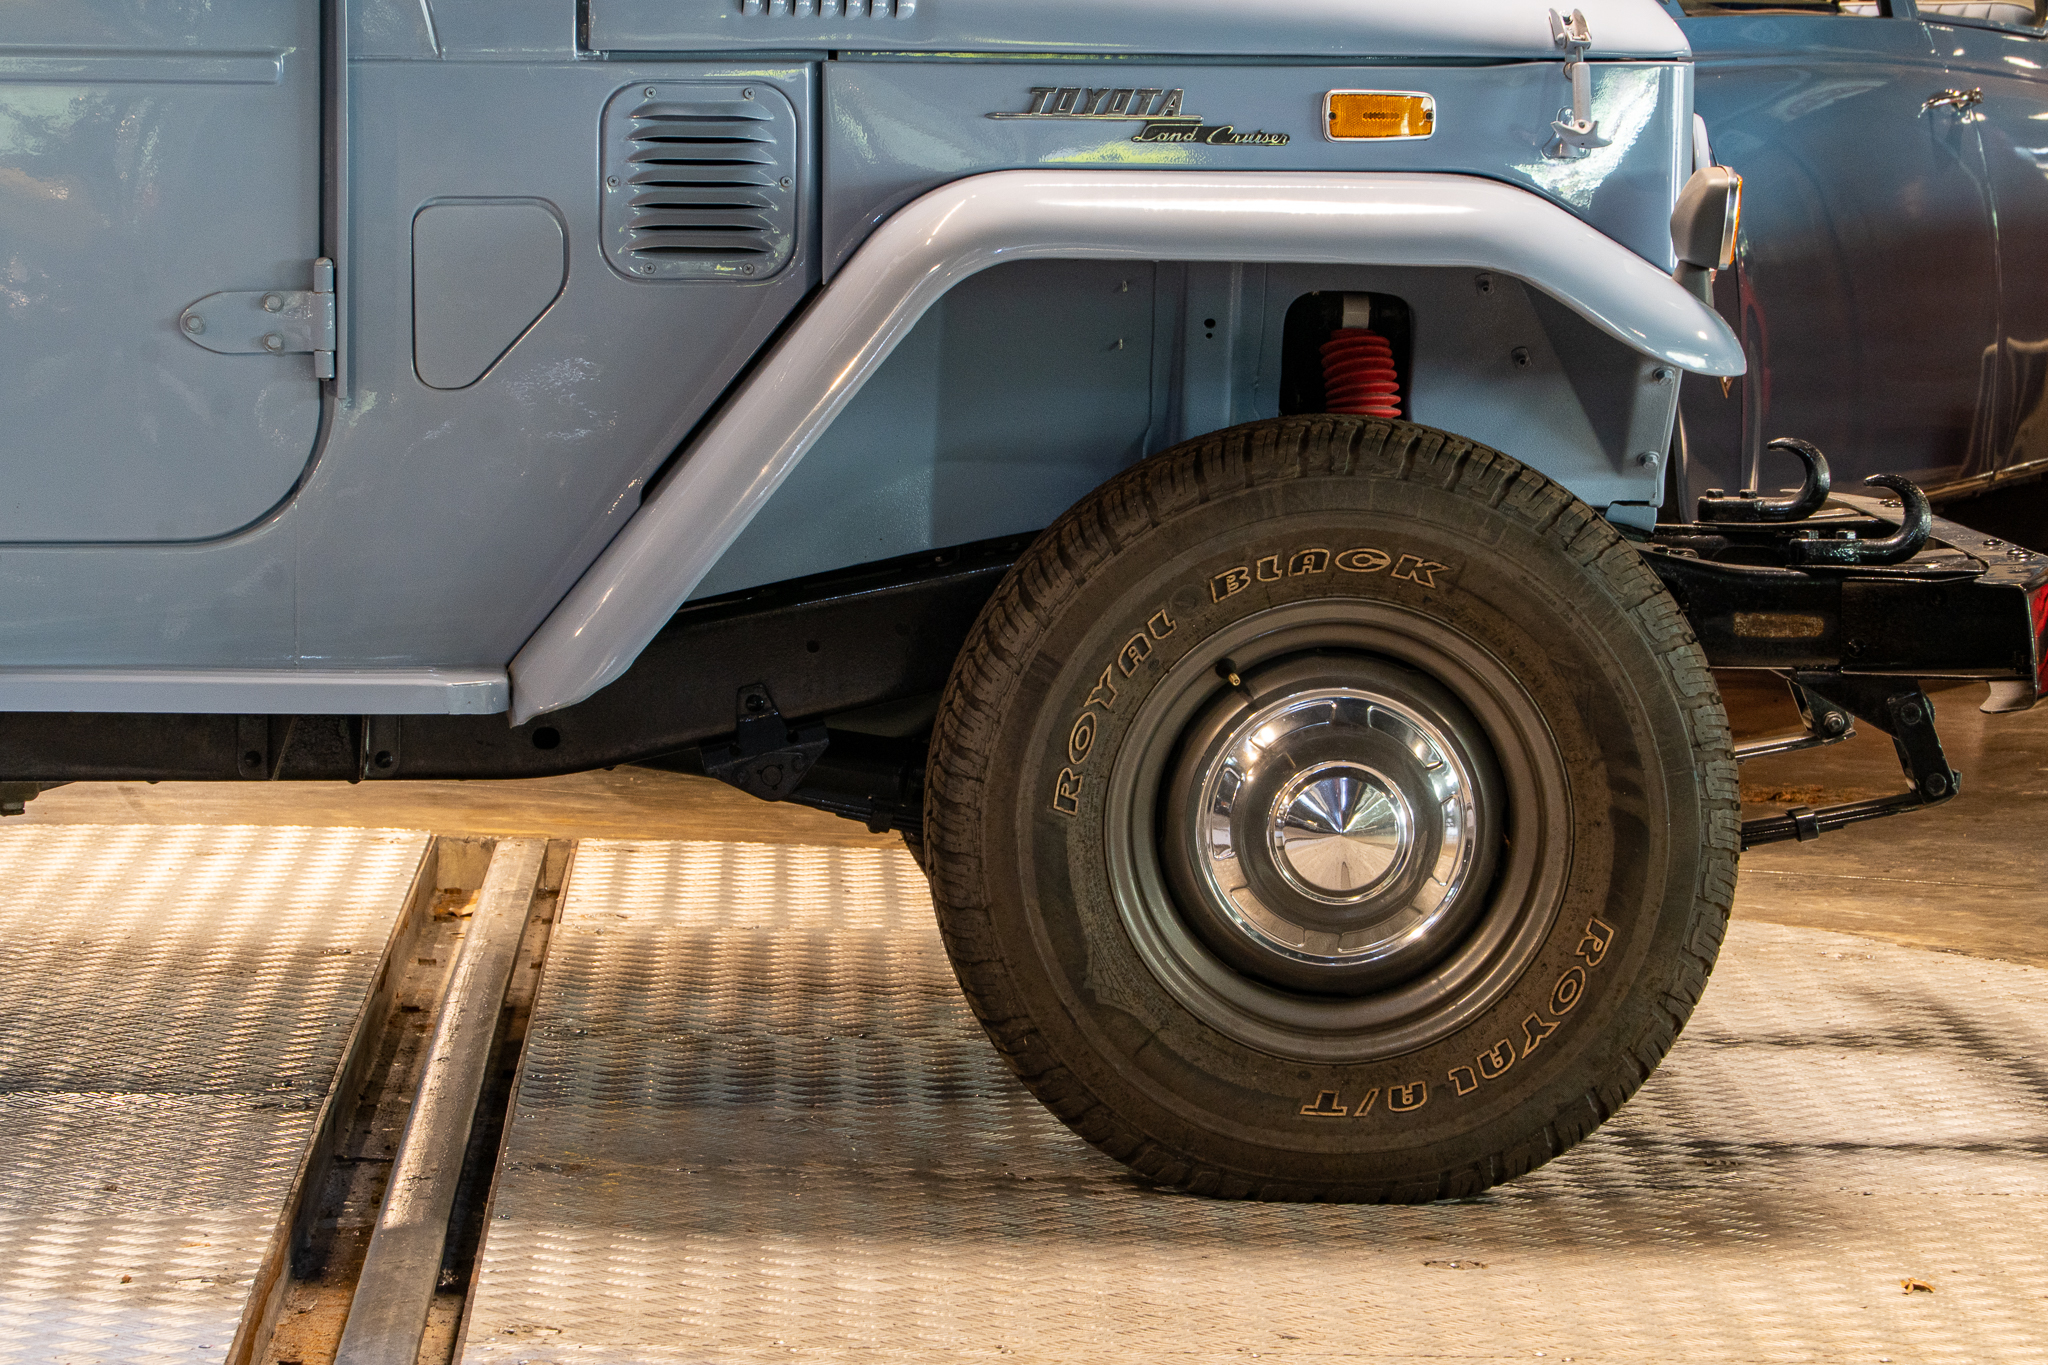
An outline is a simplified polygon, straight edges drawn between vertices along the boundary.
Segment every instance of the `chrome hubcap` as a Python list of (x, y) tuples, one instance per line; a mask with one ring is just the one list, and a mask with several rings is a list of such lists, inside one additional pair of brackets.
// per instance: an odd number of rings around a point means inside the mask
[(1415, 704), (1360, 687), (1326, 685), (1301, 689), (1239, 713), (1208, 749), (1199, 772), (1192, 836), (1208, 935), (1253, 970), (1296, 985), (1347, 993), (1365, 987), (1365, 978), (1414, 971), (1460, 928), (1458, 908), (1482, 859), (1476, 776), (1442, 720)]
[(1280, 868), (1292, 883), (1307, 894), (1336, 904), (1362, 899), (1394, 873), (1413, 850), (1415, 817), (1396, 785), (1375, 770), (1346, 762), (1321, 763), (1292, 779), (1275, 798), (1272, 837)]

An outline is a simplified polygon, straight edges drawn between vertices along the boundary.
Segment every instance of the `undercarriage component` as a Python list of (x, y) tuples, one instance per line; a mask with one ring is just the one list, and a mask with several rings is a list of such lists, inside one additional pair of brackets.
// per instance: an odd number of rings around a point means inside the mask
[(1393, 418), (1400, 416), (1399, 383), (1390, 344), (1386, 338), (1368, 329), (1348, 328), (1337, 331), (1323, 347), (1324, 377), (1330, 412)]
[(922, 830), (922, 775), (926, 742), (921, 726), (914, 733), (893, 737), (830, 729), (820, 721), (794, 727), (783, 719), (764, 683), (739, 689), (735, 735), (728, 741), (708, 743), (693, 751), (651, 759), (644, 766), (704, 774), (765, 800), (791, 802), (862, 822), (875, 834), (896, 830), (916, 834)]
[(1851, 712), (1788, 679), (1788, 686), (1800, 713), (1802, 728), (1797, 731), (1740, 744), (1734, 748), (1738, 763), (1752, 759), (1830, 745), (1853, 737), (1855, 733)]
[(831, 744), (823, 758), (813, 766), (789, 801), (863, 823), (873, 834), (895, 830), (917, 836), (923, 830), (923, 785), (927, 741), (923, 735), (898, 740), (832, 729)]
[(25, 814), (26, 804), (35, 799), (42, 791), (66, 784), (59, 782), (9, 782), (0, 782), (0, 817)]
[(1412, 313), (1404, 299), (1381, 293), (1331, 291), (1303, 294), (1288, 309), (1283, 328), (1279, 410), (1284, 414), (1328, 413), (1399, 418), (1410, 408), (1413, 355)]
[(1778, 816), (1745, 821), (1742, 826), (1743, 849), (1789, 840), (1809, 842), (1828, 831), (1945, 802), (1959, 791), (1960, 775), (1949, 767), (1934, 725), (1934, 708), (1921, 686), (1913, 680), (1848, 676), (1837, 673), (1801, 673), (1791, 679), (1796, 692), (1815, 699), (1826, 709), (1815, 712), (1832, 724), (1840, 712), (1830, 701), (1891, 736), (1910, 787), (1895, 795), (1819, 808), (1795, 807)]
[(1882, 474), (1867, 481), (1897, 493), (1896, 499), (1838, 495), (1830, 502), (1826, 457), (1809, 443), (1782, 437), (1768, 447), (1796, 455), (1806, 467), (1803, 485), (1790, 499), (1766, 499), (1749, 489), (1732, 498), (1715, 489), (1699, 501), (1699, 523), (1660, 526), (1645, 553), (1684, 608), (1712, 665), (1723, 668), (1768, 668), (1785, 675), (1801, 711), (1802, 730), (1737, 747), (1737, 761), (1831, 744), (1854, 734), (1852, 716), (1892, 736), (1909, 788), (1892, 796), (1820, 808), (1799, 807), (1742, 825), (1743, 848), (1787, 840), (1811, 841), (1827, 830), (1945, 802), (1957, 792), (1960, 778), (1946, 763), (1921, 678), (1982, 678), (1993, 685), (1997, 709), (2020, 710), (2038, 701), (2048, 677), (2041, 636), (2048, 627), (2048, 559), (1932, 517), (1925, 495), (1907, 479)]
[(757, 682), (740, 689), (736, 700), (735, 733), (730, 744), (705, 747), (703, 751), (705, 774), (765, 800), (778, 801), (791, 796), (828, 746), (827, 732), (821, 723), (792, 729), (777, 709), (766, 684)]

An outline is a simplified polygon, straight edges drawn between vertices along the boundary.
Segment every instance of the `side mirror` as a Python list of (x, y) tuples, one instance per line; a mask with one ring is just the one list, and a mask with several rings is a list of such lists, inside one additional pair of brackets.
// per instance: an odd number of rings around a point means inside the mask
[(1710, 302), (1713, 272), (1733, 265), (1741, 208), (1742, 177), (1724, 166), (1705, 166), (1694, 172), (1681, 191), (1670, 219), (1673, 247), (1678, 262), (1673, 278), (1704, 300)]

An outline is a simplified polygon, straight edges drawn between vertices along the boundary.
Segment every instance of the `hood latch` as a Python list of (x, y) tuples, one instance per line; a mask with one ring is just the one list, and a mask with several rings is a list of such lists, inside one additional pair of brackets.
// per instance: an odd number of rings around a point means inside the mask
[(1572, 88), (1572, 103), (1569, 110), (1562, 110), (1551, 126), (1557, 138), (1544, 148), (1544, 155), (1553, 159), (1565, 160), (1583, 158), (1594, 148), (1608, 146), (1608, 140), (1600, 137), (1591, 111), (1590, 70), (1586, 58), (1591, 46), (1589, 30), (1583, 12), (1575, 9), (1567, 21), (1554, 9), (1548, 12), (1554, 44), (1566, 54), (1564, 73)]

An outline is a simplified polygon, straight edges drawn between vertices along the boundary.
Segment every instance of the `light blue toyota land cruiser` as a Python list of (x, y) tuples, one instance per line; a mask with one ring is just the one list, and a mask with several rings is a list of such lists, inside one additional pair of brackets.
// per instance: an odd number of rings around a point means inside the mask
[[(1918, 679), (1983, 678), (2001, 708), (2030, 706), (2041, 684), (2042, 569), (1932, 517), (1912, 484), (1832, 497), (1820, 451), (1777, 441), (1793, 494), (1742, 489), (1685, 508), (1666, 486), (1680, 386), (1740, 375), (1743, 349), (1702, 297), (1732, 249), (1741, 188), (1694, 120), (1686, 40), (1654, 0), (1470, 0), (1457, 6), (1186, 0), (14, 0), (0, 20), (0, 778), (14, 808), (47, 784), (100, 779), (267, 781), (514, 777), (633, 763), (687, 770), (903, 832), (924, 867), (962, 986), (1016, 1074), (1081, 1135), (1162, 1185), (1235, 1197), (1412, 1201), (1474, 1192), (1559, 1154), (1613, 1113), (1664, 1055), (1706, 983), (1732, 896), (1738, 848), (1940, 801), (1955, 790)], [(1861, 721), (1896, 737), (1906, 779), (1894, 797), (1740, 823), (1731, 737), (1710, 666), (1782, 673), (1806, 722), (1778, 748), (1830, 742)]]

